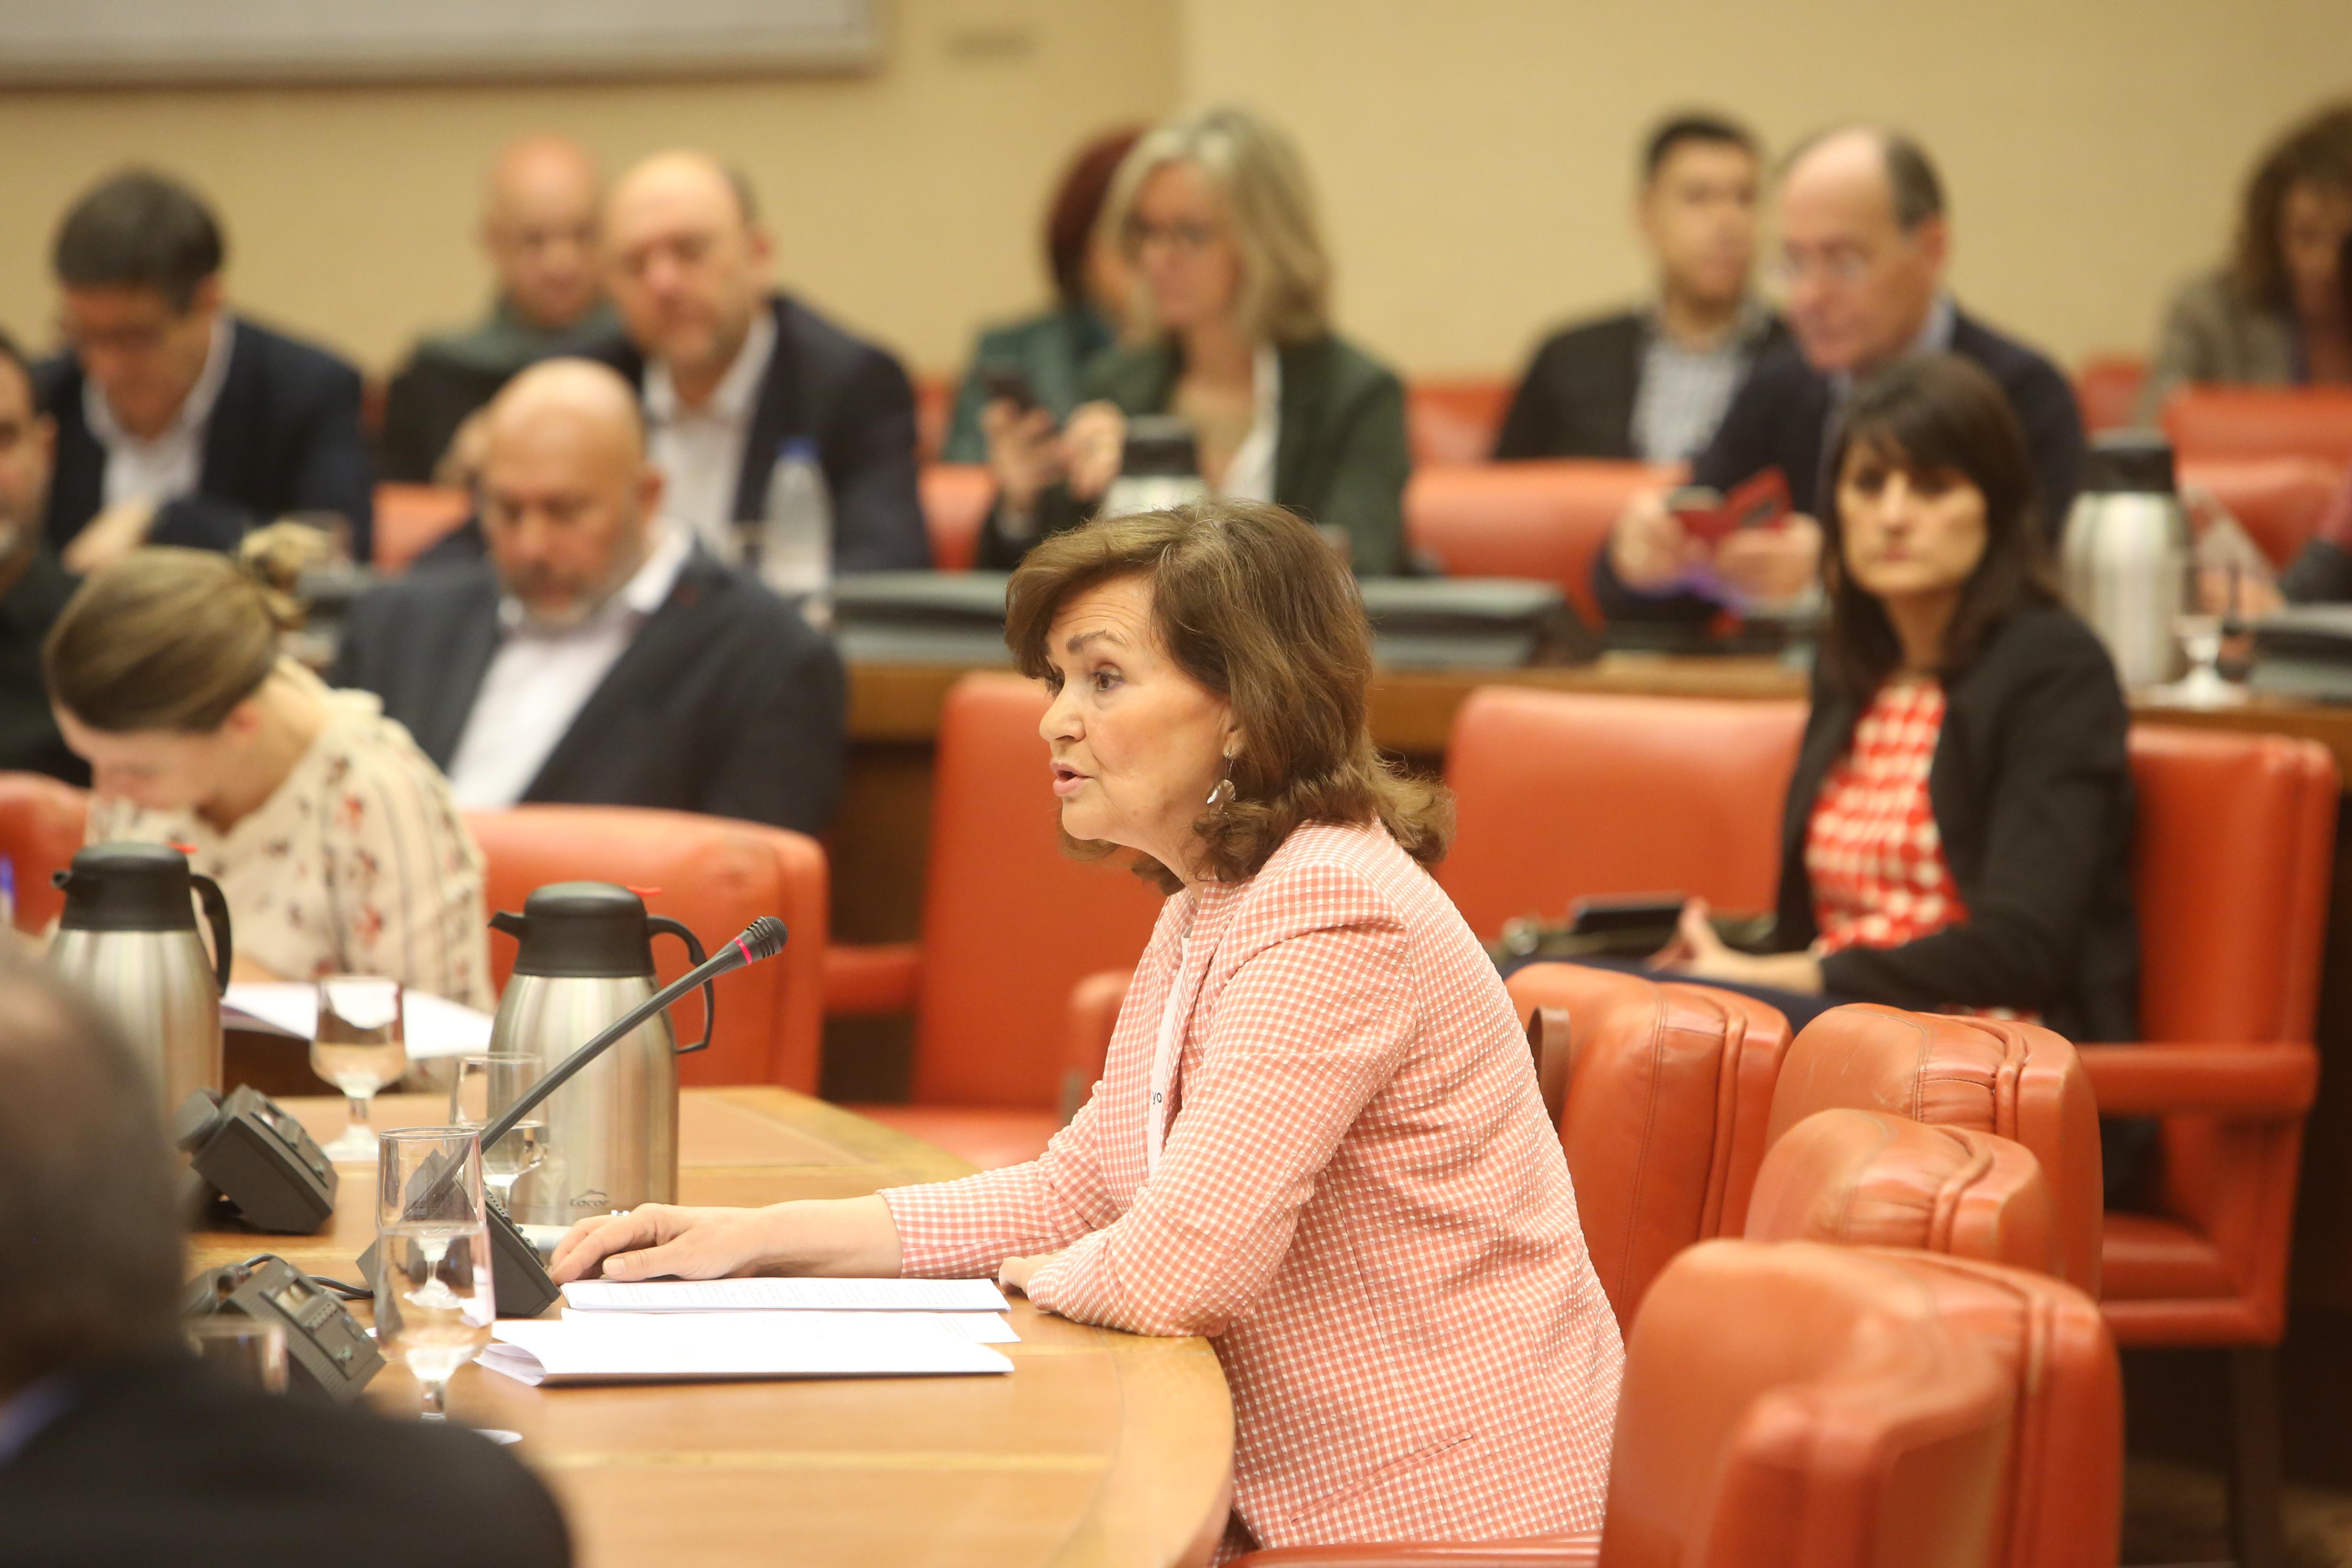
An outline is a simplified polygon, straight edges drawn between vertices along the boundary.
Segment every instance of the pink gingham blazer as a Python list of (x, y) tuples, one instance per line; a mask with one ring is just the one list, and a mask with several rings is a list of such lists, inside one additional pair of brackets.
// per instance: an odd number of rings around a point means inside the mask
[[(1210, 1336), (1235, 1401), (1237, 1516), (1258, 1545), (1388, 1540), (1479, 1540), (1599, 1529), (1623, 1354), (1614, 1318), (1588, 1258), (1559, 1139), (1545, 1115), (1525, 1039), (1496, 972), (1448, 899), (1381, 828), (1309, 825), (1293, 832), (1254, 879), (1171, 896), (1138, 968), (1092, 1099), (1036, 1162), (949, 1182), (886, 1191), (909, 1276), (989, 1276), (1006, 1257), (1059, 1252), (1029, 1286), (1035, 1304), (1077, 1321), (1148, 1334)], [(1171, 985), (1191, 995), (1160, 1164), (1147, 1183), (1144, 1116), (1153, 1051)]]

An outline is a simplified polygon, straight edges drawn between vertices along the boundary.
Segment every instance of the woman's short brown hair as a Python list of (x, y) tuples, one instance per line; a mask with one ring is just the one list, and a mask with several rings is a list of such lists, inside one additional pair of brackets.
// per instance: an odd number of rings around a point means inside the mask
[[(1279, 506), (1246, 501), (1204, 501), (1172, 509), (1109, 518), (1048, 538), (1030, 552), (1008, 587), (1006, 639), (1023, 673), (1052, 683), (1047, 640), (1057, 612), (1076, 595), (1109, 581), (1140, 578), (1151, 591), (1153, 626), (1163, 647), (1189, 677), (1231, 703), (1242, 741), (1232, 766), (1233, 797), (1197, 820), (1202, 873), (1234, 883), (1254, 875), (1295, 829), (1307, 822), (1380, 823), (1425, 868), (1442, 860), (1452, 832), (1452, 800), (1442, 786), (1402, 774), (1374, 750), (1367, 718), (1367, 691), (1372, 669), (1370, 627), (1350, 572), (1310, 526)], [(1138, 869), (1172, 893), (1183, 885), (1172, 869), (1146, 861)], [(1108, 854), (1108, 844), (1082, 844), (1077, 852)]]
[(280, 522), (249, 534), (234, 558), (211, 551), (169, 547), (141, 549), (83, 583), (55, 622), (42, 649), (45, 677), (51, 698), (92, 730), (118, 734), (158, 730), (210, 734), (270, 675), (280, 657), (281, 635), (302, 621), (291, 591), (301, 571), (326, 554), (323, 535), (301, 523)]
[(2231, 275), (2238, 290), (2246, 300), (2281, 312), (2294, 308), (2280, 231), (2283, 210), (2290, 190), (2306, 183), (2352, 197), (2352, 102), (2328, 106), (2291, 129), (2266, 154), (2248, 181), (2242, 195)]

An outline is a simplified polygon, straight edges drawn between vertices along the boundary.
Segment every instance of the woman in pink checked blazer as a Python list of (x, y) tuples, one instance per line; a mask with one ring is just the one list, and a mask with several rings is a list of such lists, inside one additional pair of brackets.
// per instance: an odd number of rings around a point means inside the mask
[(1236, 1510), (1223, 1548), (1398, 1539), (1470, 1541), (1598, 1529), (1622, 1354), (1615, 1322), (1585, 1251), (1568, 1172), (1507, 995), (1461, 917), (1428, 874), (1451, 826), (1442, 789), (1398, 777), (1374, 753), (1365, 718), (1370, 634), (1348, 571), (1308, 526), (1270, 505), (1227, 501), (1097, 523), (1041, 543), (1012, 581), (1007, 637), (1022, 664), (1056, 694), (1044, 726), (1064, 831), (1084, 853), (1129, 849), (1171, 894), (1124, 1006), (1100, 1083), (1077, 1116), (1032, 1164), (865, 1198), (733, 1211), (648, 1207), (576, 1228), (557, 1253), (558, 1278), (786, 1272), (999, 1277), (1045, 1310), (1130, 1333), (1209, 1335), (1226, 1373), (1236, 1413)]

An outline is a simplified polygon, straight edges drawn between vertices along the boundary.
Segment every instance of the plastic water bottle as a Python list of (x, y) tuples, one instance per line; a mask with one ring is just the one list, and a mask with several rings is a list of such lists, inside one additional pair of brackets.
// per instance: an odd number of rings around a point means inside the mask
[(814, 439), (794, 436), (782, 443), (768, 480), (754, 564), (759, 579), (780, 596), (802, 601), (803, 612), (813, 622), (823, 624), (830, 615), (825, 595), (830, 575), (833, 525), (829, 495)]

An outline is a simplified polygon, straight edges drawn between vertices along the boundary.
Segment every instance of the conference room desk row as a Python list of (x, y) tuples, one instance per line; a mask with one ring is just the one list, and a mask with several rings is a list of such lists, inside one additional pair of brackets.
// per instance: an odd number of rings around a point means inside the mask
[[(945, 664), (859, 664), (850, 668), (850, 756), (842, 805), (832, 835), (832, 939), (837, 942), (904, 942), (917, 937), (931, 797), (932, 755), (943, 698), (967, 667)], [(1370, 720), (1378, 745), (1432, 772), (1441, 769), (1454, 713), (1475, 688), (1494, 684), (1587, 693), (1741, 700), (1802, 699), (1807, 687), (1801, 672), (1772, 658), (1609, 653), (1591, 664), (1492, 670), (1382, 671), (1370, 692)], [(2352, 1314), (2352, 831), (2339, 831), (2317, 1035), (2324, 1065), (2306, 1137), (2293, 1285), (2295, 1302)], [(2279, 733), (2316, 740), (2331, 751), (2347, 783), (2352, 785), (2352, 707), (2263, 698), (2235, 709), (2196, 711), (2141, 703), (2142, 722)], [(835, 1020), (827, 1037), (870, 1050), (875, 1039), (869, 1019)], [(1776, 799), (1785, 781), (1759, 780)]]
[[(656, 1563), (853, 1568), (919, 1563), (935, 1568), (1154, 1568), (1206, 1562), (1230, 1510), (1233, 1411), (1216, 1356), (1204, 1340), (1141, 1338), (1044, 1315), (1015, 1297), (1011, 1375), (534, 1388), (470, 1365), (452, 1380), (447, 1406), (455, 1421), (520, 1433), (521, 1451), (562, 1498), (582, 1568), (635, 1568)], [(864, 1195), (890, 1186), (951, 1177), (969, 1169), (952, 1156), (816, 1100), (778, 1088), (688, 1089), (682, 1096), (680, 1202), (730, 1205)], [(355, 1257), (373, 1239), (374, 1167), (343, 1165), (333, 1222), (313, 1238), (208, 1231), (192, 1238), (192, 1270), (273, 1250), (311, 1273), (352, 1281)], [(446, 1123), (446, 1103), (433, 1095), (385, 1095), (374, 1103), (376, 1130)], [(362, 1397), (405, 1419), (420, 1408), (415, 1385), (403, 1367), (386, 1366)], [(345, 1116), (341, 1099), (283, 1101), (323, 1143)]]

